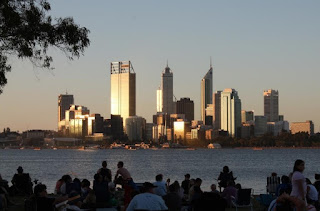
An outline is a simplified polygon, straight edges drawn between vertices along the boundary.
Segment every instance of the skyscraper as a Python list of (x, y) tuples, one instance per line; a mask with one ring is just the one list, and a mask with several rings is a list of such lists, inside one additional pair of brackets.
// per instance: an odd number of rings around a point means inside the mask
[(169, 67), (168, 68), (168, 63), (167, 65), (163, 72), (162, 71), (161, 82), (161, 87), (162, 93), (161, 91), (162, 99), (162, 112), (165, 113), (170, 114), (174, 113), (173, 93), (173, 73)]
[(162, 90), (160, 86), (157, 90), (157, 112), (162, 112)]
[(275, 122), (279, 121), (279, 95), (278, 91), (277, 91), (270, 89), (266, 91), (265, 90), (263, 94), (264, 96), (264, 115), (267, 119), (267, 122)]
[(136, 77), (131, 61), (123, 61), (121, 62), (112, 62), (110, 71), (111, 75), (111, 115), (120, 115), (123, 119), (123, 124), (125, 124), (125, 120), (130, 116), (136, 116)]
[(229, 88), (230, 89), (225, 89), (221, 94), (221, 129), (227, 131), (229, 135), (229, 136), (236, 137), (238, 134), (238, 132), (241, 128), (241, 100), (239, 99), (237, 91), (233, 89)]
[(214, 129), (217, 130), (221, 129), (221, 95), (222, 91), (218, 91), (213, 94), (213, 112), (214, 112), (212, 120), (213, 122)]
[(73, 95), (63, 94), (62, 94), (58, 96), (58, 122), (59, 122), (65, 119), (65, 111), (70, 109), (70, 105), (74, 104), (74, 100)]
[(176, 113), (179, 114), (185, 114), (185, 119), (190, 122), (193, 120), (194, 120), (194, 102), (188, 98), (181, 98), (181, 99), (177, 101), (176, 108)]
[(205, 125), (205, 119), (206, 115), (205, 110), (208, 105), (208, 104), (212, 104), (212, 74), (213, 70), (211, 62), (210, 63), (210, 68), (204, 77), (202, 78), (201, 83), (201, 119)]

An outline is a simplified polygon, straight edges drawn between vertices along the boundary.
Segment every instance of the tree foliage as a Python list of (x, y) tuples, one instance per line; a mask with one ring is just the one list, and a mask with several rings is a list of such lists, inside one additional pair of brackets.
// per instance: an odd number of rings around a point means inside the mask
[(75, 23), (72, 17), (62, 18), (53, 18), (47, 14), (52, 8), (47, 0), (1, 0), (0, 3), (0, 93), (2, 93), (4, 87), (7, 82), (6, 73), (11, 70), (11, 66), (8, 62), (8, 57), (15, 56), (21, 59), (28, 59), (37, 67), (52, 69), (51, 65), (53, 58), (48, 54), (48, 50), (50, 47), (54, 47), (60, 50), (71, 60), (75, 57), (79, 57), (90, 44), (88, 37), (89, 30), (85, 27), (81, 27)]

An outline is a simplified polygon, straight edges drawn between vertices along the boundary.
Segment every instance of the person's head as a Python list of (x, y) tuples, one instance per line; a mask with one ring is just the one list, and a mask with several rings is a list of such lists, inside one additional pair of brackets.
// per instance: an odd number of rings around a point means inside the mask
[(178, 192), (180, 188), (180, 185), (178, 181), (174, 181), (173, 185), (174, 185), (176, 191)]
[(124, 165), (125, 164), (121, 161), (119, 161), (117, 165), (118, 168), (122, 168)]
[(95, 174), (94, 176), (94, 180), (98, 182), (102, 182), (103, 180), (103, 176), (100, 174)]
[(191, 179), (190, 182), (190, 186), (194, 185), (195, 183), (195, 179)]
[(229, 167), (228, 166), (224, 166), (223, 169), (224, 174), (225, 173), (229, 173)]
[(320, 174), (315, 174), (315, 180), (320, 180)]
[(102, 167), (105, 168), (107, 167), (107, 161), (103, 161), (102, 163)]
[(239, 190), (242, 188), (240, 183), (237, 183), (235, 186), (236, 189)]
[(72, 179), (70, 175), (64, 175), (62, 178), (62, 179), (65, 183), (69, 183), (72, 182)]
[(294, 173), (296, 171), (303, 172), (305, 168), (305, 162), (302, 160), (299, 159), (295, 161), (293, 171)]
[(81, 184), (81, 183), (80, 179), (76, 178), (73, 180), (73, 183)]
[(163, 175), (162, 174), (158, 174), (158, 176), (157, 174), (155, 178), (156, 180), (157, 181), (162, 181), (163, 179)]
[(83, 179), (81, 183), (81, 187), (84, 188), (89, 188), (90, 186), (90, 181), (86, 179)]
[(184, 177), (185, 175), (185, 180), (189, 180), (190, 178), (190, 174), (185, 174)]
[(196, 186), (200, 187), (202, 183), (202, 180), (200, 178), (196, 178), (195, 183)]
[(144, 191), (150, 193), (154, 193), (154, 188), (158, 186), (154, 186), (152, 183), (148, 182), (145, 182), (143, 185), (143, 187)]
[(284, 175), (281, 177), (281, 180), (282, 184), (286, 184), (290, 183), (290, 180), (288, 176)]
[(271, 176), (274, 177), (278, 176), (277, 175), (277, 173), (276, 172), (272, 172)]
[(309, 178), (306, 178), (306, 184), (310, 184), (308, 185), (312, 184)]
[(23, 173), (23, 169), (20, 165), (17, 170), (18, 174), (22, 174)]
[(34, 194), (38, 197), (46, 197), (47, 195), (46, 185), (42, 184), (37, 184), (34, 188)]
[(216, 185), (214, 184), (212, 184), (210, 188), (211, 188), (211, 191), (216, 191)]

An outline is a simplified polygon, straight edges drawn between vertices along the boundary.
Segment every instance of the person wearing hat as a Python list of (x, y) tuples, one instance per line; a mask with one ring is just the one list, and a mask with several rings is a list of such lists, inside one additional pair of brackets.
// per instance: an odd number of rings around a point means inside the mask
[(153, 190), (156, 186), (151, 183), (147, 182), (146, 181), (143, 185), (144, 191), (146, 192), (137, 195), (132, 199), (128, 207), (127, 206), (127, 211), (142, 210), (167, 210), (168, 208), (165, 203), (161, 196), (154, 194), (154, 190)]
[(32, 185), (31, 179), (28, 173), (23, 173), (23, 169), (20, 165), (17, 170), (18, 173), (14, 175), (12, 181), (11, 181), (13, 185), (14, 189), (16, 193), (26, 194), (28, 195), (32, 194), (32, 189), (33, 183)]
[(185, 180), (183, 181), (182, 182), (181, 186), (184, 190), (184, 194), (188, 195), (189, 194), (190, 184), (190, 174), (186, 174), (185, 176)]

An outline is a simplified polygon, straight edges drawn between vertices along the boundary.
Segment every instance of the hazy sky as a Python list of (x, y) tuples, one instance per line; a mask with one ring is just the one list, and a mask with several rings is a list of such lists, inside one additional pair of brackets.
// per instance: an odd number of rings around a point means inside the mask
[(110, 118), (110, 62), (115, 61), (131, 60), (136, 74), (137, 114), (146, 118), (149, 123), (152, 119), (152, 115), (156, 113), (156, 90), (160, 84), (161, 74), (168, 60), (174, 75), (174, 95), (178, 98), (189, 97), (195, 102), (195, 118), (200, 119), (200, 81), (209, 68), (211, 55), (214, 63), (213, 86), (214, 91), (232, 87), (237, 90), (242, 101), (242, 109), (254, 110), (256, 115), (263, 115), (263, 90), (272, 88), (280, 91), (280, 112), (289, 122), (314, 120), (316, 132), (320, 126), (320, 75), (319, 71), (320, 49), (320, 1), (316, 0), (301, 1), (289, 0), (278, 0), (258, 1), (254, 0), (212, 1), (164, 1), (136, 0), (120, 1), (50, 0), (52, 8), (51, 14), (56, 17), (72, 16), (77, 23), (90, 29), (91, 45), (79, 60), (69, 61), (58, 50), (52, 49), (55, 70), (51, 71), (34, 68), (28, 61), (21, 61), (11, 57), (12, 71), (7, 74), (8, 83), (0, 97), (0, 128), (9, 127), (13, 130), (40, 129), (57, 129), (57, 103), (58, 95), (67, 92), (74, 95), (76, 104), (87, 106), (92, 113), (100, 113), (106, 118)]

